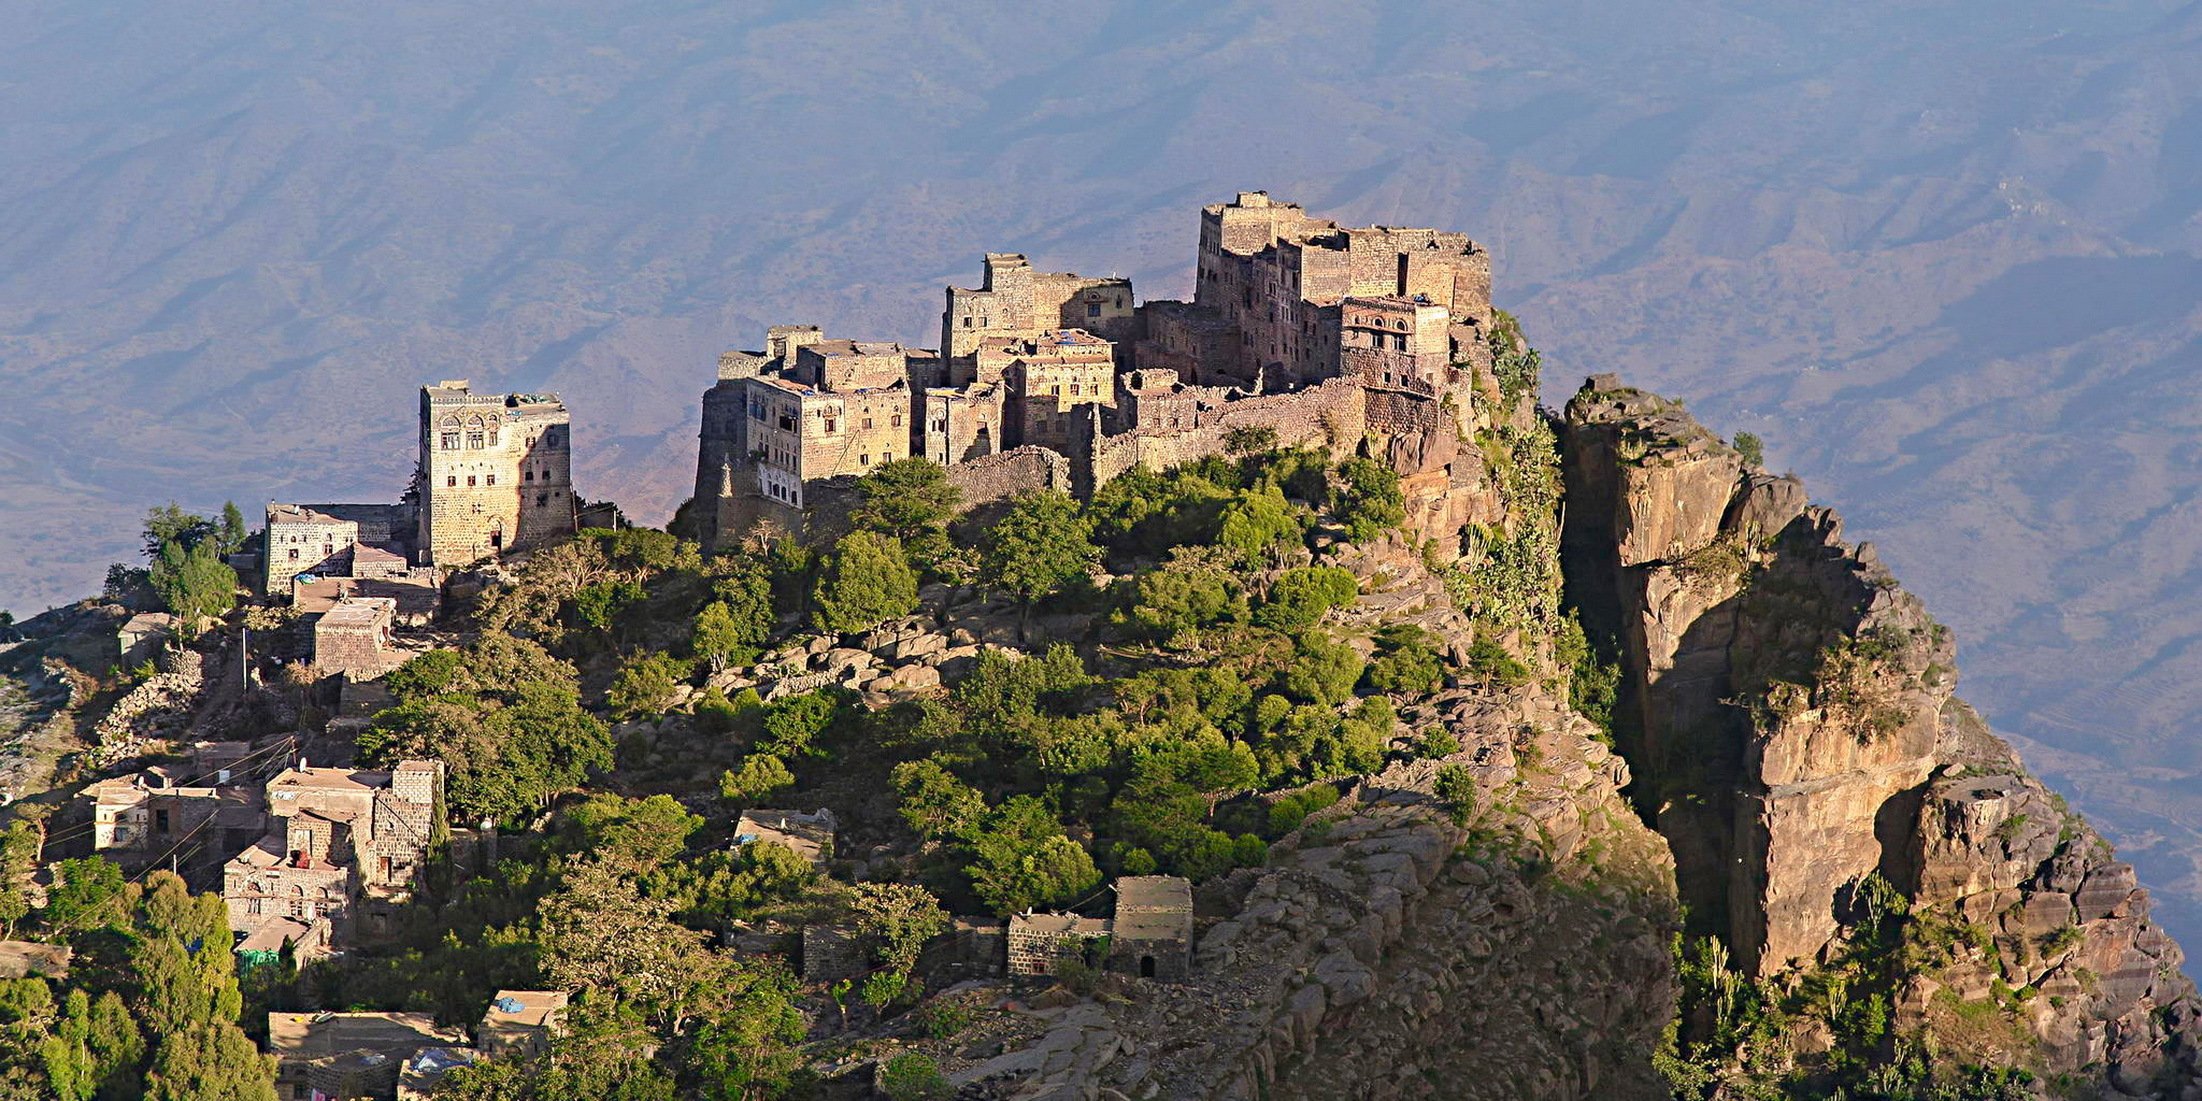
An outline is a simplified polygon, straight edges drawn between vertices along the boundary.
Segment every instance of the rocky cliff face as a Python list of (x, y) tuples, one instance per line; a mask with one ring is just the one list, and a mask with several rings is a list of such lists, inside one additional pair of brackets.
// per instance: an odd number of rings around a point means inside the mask
[(2195, 987), (2179, 972), (2180, 950), (2149, 919), (2149, 896), (2097, 835), (2030, 776), (1954, 692), (1953, 641), (1882, 566), (1870, 546), (1844, 543), (1836, 514), (1807, 504), (1797, 482), (1745, 469), (1741, 457), (1669, 401), (1597, 377), (1568, 404), (1564, 441), (1568, 507), (1564, 544), (1571, 593), (1589, 625), (1615, 638), (1625, 672), (1617, 736), (1639, 773), (1633, 797), (1671, 843), (1693, 932), (1721, 937), (1745, 973), (1794, 984), (1841, 959), (1893, 906), (1908, 915), (1902, 960), (1894, 961), (1898, 1033), (1922, 1035), (1947, 1058), (2018, 1067), (2117, 1096), (2202, 1096)]
[(1654, 1099), (1669, 1096), (1650, 1059), (1675, 1003), (1668, 943), (1674, 928), (1671, 872), (1659, 839), (1636, 819), (1618, 793), (1629, 773), (1586, 722), (1532, 687), (1508, 695), (1451, 692), (1411, 719), (1418, 729), (1445, 728), (1461, 739), (1464, 750), (1450, 759), (1474, 777), (1472, 808), (1436, 796), (1438, 762), (1400, 765), (1360, 782), (1349, 797), (1273, 849), (1271, 865), (1202, 888), (1201, 911), (1212, 918), (1199, 942), (1194, 980), (1183, 984), (1143, 984), (1133, 995), (1040, 1011), (1045, 1028), (992, 1059), (956, 1067), (953, 1076), (972, 1095), (1055, 1101), (1120, 1097), (1245, 1099), (1448, 1098)]

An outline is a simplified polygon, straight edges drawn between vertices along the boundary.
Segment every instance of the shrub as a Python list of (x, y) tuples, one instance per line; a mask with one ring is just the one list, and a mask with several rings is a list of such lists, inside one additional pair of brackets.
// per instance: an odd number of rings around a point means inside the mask
[(1317, 622), (1331, 609), (1352, 604), (1359, 593), (1358, 581), (1349, 571), (1334, 566), (1316, 566), (1287, 570), (1277, 578), (1260, 608), (1254, 614), (1255, 622), (1271, 629), (1294, 633)]
[(1386, 464), (1371, 459), (1355, 458), (1342, 463), (1338, 469), (1341, 485), (1334, 504), (1339, 519), (1347, 528), (1349, 537), (1357, 542), (1369, 542), (1405, 520), (1404, 498), (1398, 473)]
[(1444, 765), (1438, 771), (1433, 792), (1448, 808), (1455, 824), (1464, 825), (1475, 812), (1477, 787), (1473, 773), (1463, 764)]
[(1391, 625), (1380, 631), (1377, 637), (1378, 652), (1366, 671), (1365, 682), (1372, 691), (1405, 695), (1423, 695), (1435, 690), (1443, 678), (1443, 663), (1432, 636), (1425, 629), (1412, 625)]
[(945, 1077), (931, 1058), (917, 1052), (905, 1052), (892, 1058), (882, 1067), (879, 1080), (880, 1088), (893, 1101), (944, 1101), (954, 1095)]
[(1752, 468), (1764, 467), (1763, 441), (1755, 433), (1740, 431), (1734, 435), (1734, 448), (1743, 459), (1746, 466)]
[(814, 623), (822, 633), (848, 634), (870, 630), (886, 620), (906, 615), (917, 606), (917, 583), (899, 539), (860, 530), (845, 536), (834, 550), (813, 591)]
[(630, 656), (616, 674), (607, 694), (607, 700), (616, 718), (629, 719), (662, 713), (671, 706), (676, 693), (691, 671), (685, 662), (662, 652)]

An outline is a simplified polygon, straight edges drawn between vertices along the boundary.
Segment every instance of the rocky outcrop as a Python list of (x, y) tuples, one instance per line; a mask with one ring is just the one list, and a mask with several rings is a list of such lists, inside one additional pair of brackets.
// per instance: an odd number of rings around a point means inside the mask
[(1807, 504), (1796, 480), (1743, 469), (1742, 459), (1670, 402), (1597, 376), (1568, 404), (1564, 442), (1569, 509), (1564, 544), (1571, 591), (1588, 622), (1617, 640), (1624, 671), (1619, 741), (1641, 776), (1636, 798), (1671, 843), (1694, 932), (1722, 937), (1746, 971), (1763, 977), (1811, 970), (1844, 954), (1882, 883), (1902, 894), (1912, 920), (1898, 1009), (1902, 1027), (1929, 1035), (1948, 1058), (2073, 1076), (2110, 1096), (2199, 1096), (2195, 988), (2179, 971), (2180, 951), (2148, 918), (2148, 896), (2103, 842), (2023, 769), (2015, 756), (1955, 697), (1954, 643), (1917, 600), (1900, 588), (1869, 545), (1850, 546), (1834, 513)]
[(1617, 794), (1628, 773), (1585, 721), (1532, 695), (1498, 702), (1450, 692), (1424, 717), (1455, 732), (1467, 747), (1448, 763), (1465, 765), (1477, 779), (1477, 811), (1459, 823), (1432, 793), (1439, 762), (1400, 765), (1359, 783), (1349, 798), (1272, 850), (1271, 865), (1202, 888), (1203, 911), (1222, 914), (1199, 940), (1194, 978), (1185, 984), (1140, 983), (1130, 992), (1056, 1013), (1045, 1033), (952, 1075), (970, 1094), (1031, 1099), (1170, 1098), (1662, 1098), (1668, 1095), (1650, 1060), (1675, 997), (1666, 945), (1673, 926), (1672, 886), (1659, 839), (1632, 816)]

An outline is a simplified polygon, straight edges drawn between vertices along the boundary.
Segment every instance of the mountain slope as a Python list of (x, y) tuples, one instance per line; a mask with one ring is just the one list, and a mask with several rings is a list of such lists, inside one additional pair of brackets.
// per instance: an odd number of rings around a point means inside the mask
[(1491, 244), (1510, 303), (1542, 337), (1554, 377), (1606, 369), (1693, 396), (1712, 422), (1765, 434), (1775, 461), (1807, 473), (1957, 629), (1978, 702), (2138, 858), (2176, 928), (2202, 930), (2202, 799), (2189, 658), (2202, 599), (2190, 558), (2202, 469), (2185, 440), (2195, 414), (2180, 384), (2201, 357), (2202, 6), (1848, 6), (1775, 15), (1742, 4), (1504, 5), (1468, 12), (1371, 4), (1033, 5), (983, 19), (909, 3), (667, 10), (646, 4), (125, 9), (14, 0), (0, 8), (0, 330), (0, 603), (23, 612), (79, 594), (133, 547), (136, 514), (156, 500), (388, 498), (410, 470), (412, 387), (437, 376), (564, 392), (581, 418), (582, 487), (661, 520), (685, 490), (695, 397), (717, 352), (783, 320), (924, 342), (942, 281), (972, 279), (980, 250), (1021, 247), (1049, 266), (1130, 273), (1149, 296), (1186, 289), (1196, 204), (1258, 185), (1348, 220), (1463, 226)]

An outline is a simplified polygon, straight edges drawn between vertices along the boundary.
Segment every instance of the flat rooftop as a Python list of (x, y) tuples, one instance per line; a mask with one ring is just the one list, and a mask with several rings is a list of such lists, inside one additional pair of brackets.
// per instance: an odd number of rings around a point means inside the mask
[(343, 518), (326, 513), (306, 505), (279, 503), (269, 503), (266, 512), (266, 519), (269, 524), (334, 524), (348, 522)]
[(500, 990), (492, 1000), (481, 1022), (483, 1027), (543, 1027), (570, 1003), (571, 995), (565, 991)]
[(1107, 920), (1068, 914), (1044, 913), (1012, 916), (1009, 920), (1010, 931), (1055, 935), (1103, 936), (1111, 933), (1111, 923)]
[(800, 351), (806, 351), (825, 357), (854, 356), (874, 356), (903, 354), (906, 350), (897, 342), (872, 342), (847, 339), (835, 339), (804, 346)]
[(341, 1013), (273, 1012), (269, 1013), (268, 1043), (269, 1051), (282, 1057), (311, 1059), (361, 1049), (378, 1052), (394, 1058), (404, 1058), (423, 1047), (464, 1043), (464, 1036), (453, 1030), (438, 1029), (431, 1013), (409, 1012), (371, 1012)]
[(354, 769), (337, 767), (296, 767), (285, 770), (269, 782), (268, 789), (271, 795), (283, 791), (370, 792), (391, 787), (391, 773), (387, 771)]
[(327, 626), (372, 627), (396, 614), (399, 601), (390, 597), (354, 596), (340, 599), (323, 614), (319, 624)]

